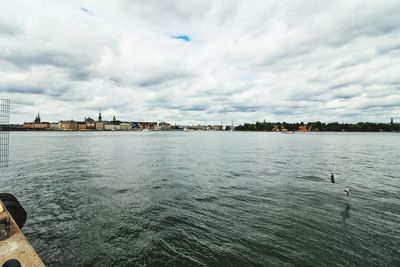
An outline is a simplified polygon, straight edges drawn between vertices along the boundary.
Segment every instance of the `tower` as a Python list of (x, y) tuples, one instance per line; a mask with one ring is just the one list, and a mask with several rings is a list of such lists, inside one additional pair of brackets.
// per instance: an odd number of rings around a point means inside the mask
[(34, 123), (40, 124), (41, 122), (41, 120), (39, 112), (38, 113), (38, 114), (34, 121)]
[(390, 124), (393, 124), (393, 118), (391, 118)]
[(101, 108), (99, 108), (99, 112), (98, 121), (101, 122), (102, 121)]

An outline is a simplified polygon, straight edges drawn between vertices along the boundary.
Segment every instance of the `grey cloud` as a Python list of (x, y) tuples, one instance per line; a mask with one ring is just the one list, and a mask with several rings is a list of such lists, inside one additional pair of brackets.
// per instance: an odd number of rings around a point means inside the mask
[(22, 87), (20, 88), (16, 87), (12, 87), (2, 88), (0, 86), (0, 91), (3, 92), (14, 94), (16, 93), (19, 94), (44, 94), (46, 91), (44, 89), (40, 88), (33, 88), (35, 87), (27, 88)]
[(84, 62), (81, 58), (68, 54), (64, 51), (53, 51), (37, 52), (36, 50), (35, 54), (24, 53), (15, 54), (15, 53), (8, 55), (3, 56), (3, 60), (4, 59), (21, 68), (29, 68), (35, 65), (51, 65), (56, 67), (60, 67), (77, 68), (90, 64), (90, 62)]
[(1, 21), (0, 23), (0, 37), (1, 35), (6, 36), (11, 36), (16, 35), (20, 33), (20, 29), (16, 27), (9, 25), (1, 24)]
[(351, 83), (337, 83), (339, 84), (335, 84), (329, 87), (331, 89), (338, 89), (350, 86), (351, 85), (353, 84)]
[(387, 112), (391, 110), (398, 110), (398, 109), (400, 105), (400, 101), (399, 103), (391, 104), (386, 104), (371, 106), (366, 107), (362, 108), (362, 110), (367, 111), (372, 111), (370, 110), (378, 111), (382, 110)]
[(188, 107), (184, 107), (179, 110), (186, 111), (195, 111), (193, 112), (202, 111), (206, 111), (209, 107), (206, 105), (195, 105)]
[[(400, 43), (398, 43), (393, 45), (387, 46), (385, 47), (380, 49), (379, 52), (380, 54), (384, 54), (396, 52), (396, 53), (400, 52)], [(399, 26), (400, 28), (400, 25)]]
[(165, 84), (166, 83), (179, 80), (189, 76), (182, 73), (174, 73), (172, 70), (171, 72), (165, 73), (158, 76), (152, 77), (136, 82), (136, 85), (140, 87), (152, 87), (161, 86)]
[(260, 111), (261, 107), (257, 106), (250, 106), (238, 105), (234, 105), (232, 106), (226, 107), (222, 107), (215, 110), (208, 110), (208, 113), (212, 114), (215, 113), (249, 113), (256, 112)]
[(22, 30), (18, 24), (16, 23), (0, 17), (0, 38), (5, 37), (13, 37), (18, 35), (22, 33)]

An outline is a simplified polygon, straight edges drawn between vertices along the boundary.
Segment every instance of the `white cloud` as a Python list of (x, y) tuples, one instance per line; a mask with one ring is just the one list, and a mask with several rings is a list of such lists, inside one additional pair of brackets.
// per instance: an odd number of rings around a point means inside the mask
[[(305, 121), (314, 120), (355, 122), (360, 121), (387, 121), (391, 117), (400, 118), (400, 84), (398, 77), (400, 62), (400, 5), (397, 1), (200, 1), (71, 1), (59, 2), (42, 0), (33, 2), (19, 1), (7, 1), (0, 12), (0, 97), (12, 98), (13, 122), (29, 121), (39, 109), (47, 120), (70, 119), (81, 119), (85, 116), (96, 116), (98, 107), (102, 106), (104, 115), (110, 119), (114, 115), (125, 120), (166, 120), (174, 122), (197, 122), (204, 123), (265, 120)], [(182, 35), (190, 37), (190, 41), (173, 38)]]

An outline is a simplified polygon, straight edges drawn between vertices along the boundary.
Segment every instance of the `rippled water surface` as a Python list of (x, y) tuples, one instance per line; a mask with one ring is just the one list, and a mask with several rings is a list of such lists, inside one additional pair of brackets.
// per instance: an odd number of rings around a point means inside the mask
[[(350, 266), (400, 266), (400, 135), (384, 133), (317, 133), (286, 135), (271, 133), (211, 132), (173, 132), (57, 133), (10, 133), (11, 149), (10, 168), (0, 170), (1, 191), (14, 193), (30, 214), (24, 232), (47, 266), (151, 266), (158, 265), (193, 266)], [(330, 184), (330, 172), (335, 172), (337, 183)], [(343, 191), (344, 187), (353, 190), (348, 198)]]

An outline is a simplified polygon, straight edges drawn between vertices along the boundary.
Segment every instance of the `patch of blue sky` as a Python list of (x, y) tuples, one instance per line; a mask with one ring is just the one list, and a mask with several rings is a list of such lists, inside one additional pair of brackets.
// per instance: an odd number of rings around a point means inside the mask
[(171, 36), (171, 38), (183, 40), (183, 41), (187, 42), (191, 41), (191, 38), (187, 35), (177, 35), (175, 36)]

